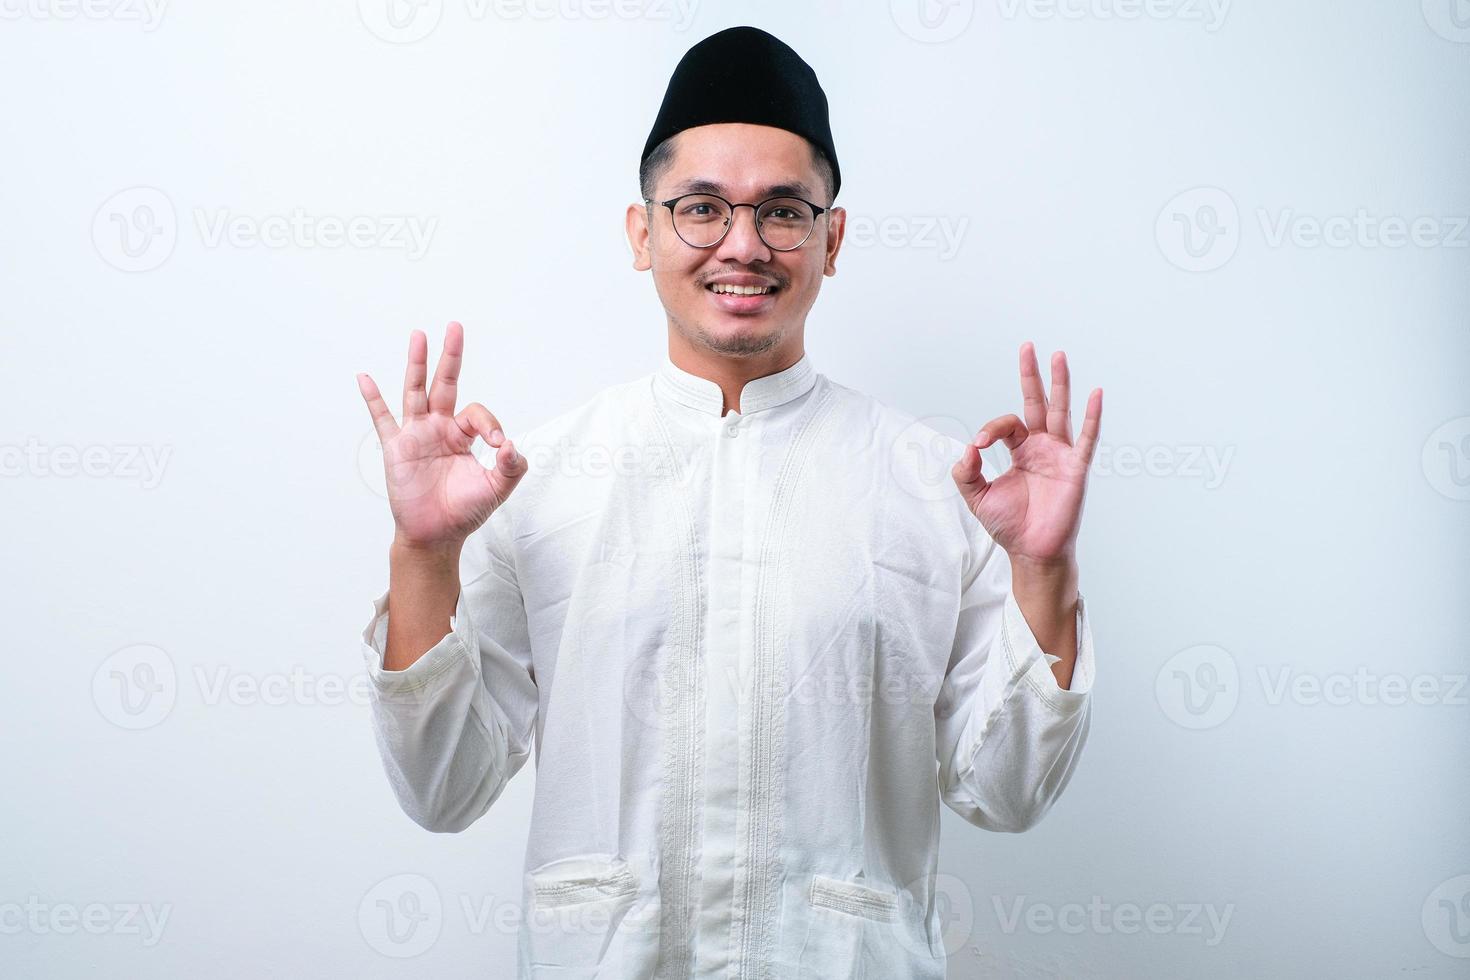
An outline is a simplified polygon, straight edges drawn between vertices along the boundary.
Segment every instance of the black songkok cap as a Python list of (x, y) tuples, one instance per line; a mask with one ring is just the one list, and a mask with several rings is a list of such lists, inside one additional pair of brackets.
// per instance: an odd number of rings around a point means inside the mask
[(791, 131), (806, 138), (825, 155), (833, 170), (834, 198), (841, 179), (829, 124), (827, 99), (812, 68), (788, 45), (767, 32), (748, 26), (730, 28), (707, 37), (690, 48), (677, 65), (639, 162), (646, 159), (662, 141), (685, 129), (716, 123), (746, 123), (771, 126)]

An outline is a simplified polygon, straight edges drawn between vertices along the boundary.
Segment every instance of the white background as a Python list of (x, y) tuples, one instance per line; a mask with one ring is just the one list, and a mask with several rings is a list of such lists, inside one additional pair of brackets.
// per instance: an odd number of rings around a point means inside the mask
[[(484, 818), (460, 836), (426, 834), (400, 813), (381, 771), (361, 695), (360, 633), (385, 582), (391, 523), (356, 371), (371, 371), (397, 411), (408, 331), (425, 329), (435, 358), (449, 318), (466, 324), (465, 394), (496, 410), (513, 435), (659, 363), (667, 329), (648, 276), (633, 272), (622, 228), (642, 145), (675, 62), (695, 41), (732, 24), (760, 25), (791, 43), (815, 68), (829, 95), (851, 235), (807, 325), (807, 350), (817, 370), (961, 436), (1020, 405), (1015, 354), (1023, 339), (1070, 355), (1079, 419), (1087, 390), (1102, 385), (1107, 406), (1079, 553), (1099, 657), (1091, 738), (1075, 780), (1049, 817), (1025, 836), (984, 834), (945, 810), (943, 855), (952, 977), (1460, 977), (1470, 968), (1470, 691), (1466, 691), (1470, 497), (1470, 5), (1463, 1), (956, 0), (857, 4), (428, 0), (389, 20), (386, 0), (244, 3), (0, 0), (0, 292), (6, 683), (0, 686), (0, 974), (9, 977), (508, 977), (533, 774), (528, 766)], [(408, 912), (421, 899), (418, 931), (388, 935), (384, 908)], [(365, 240), (332, 245), (330, 223), (357, 218)], [(393, 231), (400, 220), (428, 230), (419, 249)], [(299, 210), (305, 230), (259, 242)]]

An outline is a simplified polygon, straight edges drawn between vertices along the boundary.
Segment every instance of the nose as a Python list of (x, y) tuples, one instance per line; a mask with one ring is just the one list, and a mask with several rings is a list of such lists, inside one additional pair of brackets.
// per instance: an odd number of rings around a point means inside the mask
[[(770, 250), (758, 234), (755, 208), (747, 204), (734, 207), (730, 220), (731, 226), (717, 247), (716, 258), (723, 261), (746, 264), (757, 261), (769, 261), (771, 257)], [(744, 212), (748, 212), (748, 218), (744, 220)]]

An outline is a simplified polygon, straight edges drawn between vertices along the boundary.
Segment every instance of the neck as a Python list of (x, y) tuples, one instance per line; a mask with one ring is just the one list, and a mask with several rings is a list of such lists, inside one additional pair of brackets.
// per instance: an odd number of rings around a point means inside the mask
[(669, 335), (668, 355), (672, 363), (682, 370), (720, 385), (723, 396), (722, 416), (739, 409), (741, 392), (747, 382), (785, 370), (798, 362), (805, 355), (799, 334), (792, 342), (779, 344), (767, 350), (749, 354), (730, 354), (694, 345), (671, 328)]

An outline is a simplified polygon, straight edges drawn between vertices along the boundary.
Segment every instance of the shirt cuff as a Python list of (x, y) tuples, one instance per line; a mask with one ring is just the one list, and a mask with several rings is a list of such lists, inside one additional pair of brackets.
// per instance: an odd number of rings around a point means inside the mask
[(386, 670), (384, 664), (388, 618), (388, 590), (373, 601), (374, 613), (362, 634), (362, 653), (370, 680), (380, 696), (413, 694), (431, 686), (452, 668), (467, 658), (473, 661), (477, 646), (463, 591), (457, 599), (456, 610), (450, 621), (451, 631), (413, 663), (402, 670)]
[(1079, 591), (1076, 615), (1076, 633), (1078, 641), (1078, 651), (1069, 687), (1063, 690), (1050, 666), (1063, 658), (1044, 652), (1021, 611), (1013, 592), (1008, 590), (1003, 621), (1003, 635), (1005, 655), (1013, 675), (1024, 673), (1027, 681), (1042, 698), (1050, 703), (1071, 706), (1091, 692), (1094, 675), (1093, 647), (1085, 601)]

